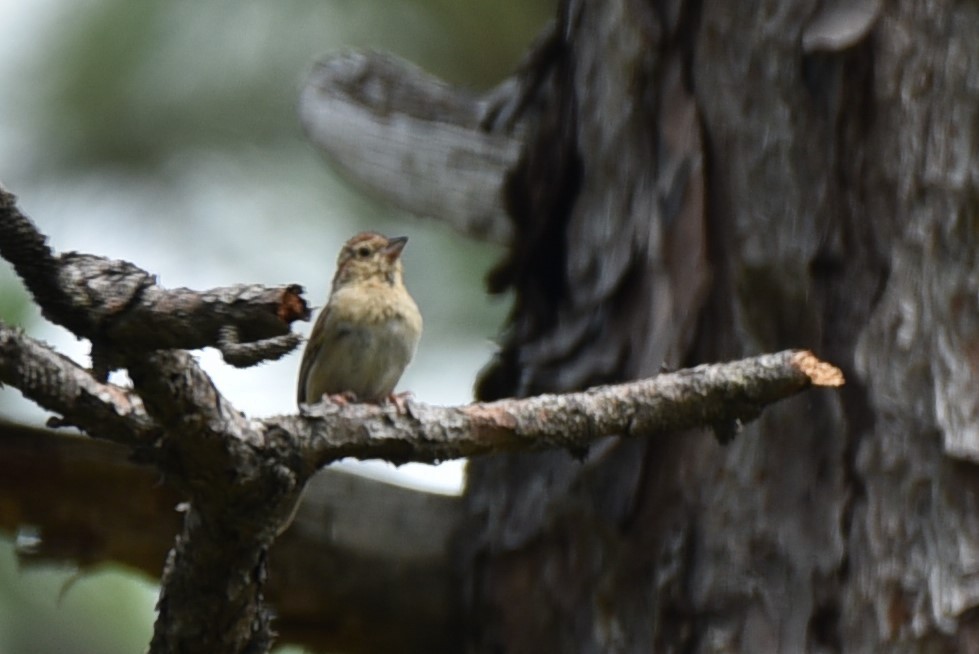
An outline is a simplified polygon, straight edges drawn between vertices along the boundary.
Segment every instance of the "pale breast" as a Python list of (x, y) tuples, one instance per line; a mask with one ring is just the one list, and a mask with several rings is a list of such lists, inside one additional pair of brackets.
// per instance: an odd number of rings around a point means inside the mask
[(317, 358), (307, 378), (307, 397), (310, 401), (323, 395), (350, 391), (363, 401), (378, 401), (391, 393), (413, 356), (420, 338), (422, 320), (416, 305), (406, 292), (398, 294), (394, 288), (378, 288), (373, 294), (355, 293), (347, 295), (341, 290), (330, 304), (331, 347)]

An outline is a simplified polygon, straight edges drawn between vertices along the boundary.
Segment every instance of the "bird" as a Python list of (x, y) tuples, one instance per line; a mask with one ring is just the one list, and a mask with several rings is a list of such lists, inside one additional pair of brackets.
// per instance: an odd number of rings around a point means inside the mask
[(408, 239), (404, 236), (388, 238), (378, 232), (366, 231), (355, 235), (346, 242), (339, 253), (329, 299), (316, 321), (305, 348), (298, 376), (297, 404), (318, 403), (325, 395), (342, 403), (348, 401), (379, 403), (387, 398), (401, 407), (403, 399), (392, 395), (395, 386), (414, 355), (422, 332), (422, 317), (414, 300), (404, 285), (401, 255)]

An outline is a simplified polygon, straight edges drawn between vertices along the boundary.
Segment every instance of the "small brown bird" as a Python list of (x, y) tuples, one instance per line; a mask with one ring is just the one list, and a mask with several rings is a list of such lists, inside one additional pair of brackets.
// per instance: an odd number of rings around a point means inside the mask
[(414, 301), (404, 286), (401, 255), (408, 237), (387, 238), (377, 232), (362, 232), (349, 239), (340, 252), (329, 301), (318, 317), (306, 346), (299, 373), (297, 399), (300, 404), (319, 402), (325, 394), (351, 396), (359, 401), (378, 402), (390, 395), (415, 352), (422, 330), (422, 318)]

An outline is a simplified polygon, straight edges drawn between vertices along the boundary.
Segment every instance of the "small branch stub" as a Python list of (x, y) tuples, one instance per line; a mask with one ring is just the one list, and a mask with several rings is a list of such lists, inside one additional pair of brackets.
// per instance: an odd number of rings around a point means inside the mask
[(845, 382), (842, 371), (836, 367), (820, 360), (812, 353), (808, 351), (800, 351), (794, 355), (792, 363), (804, 374), (808, 377), (813, 386), (822, 387), (841, 387)]

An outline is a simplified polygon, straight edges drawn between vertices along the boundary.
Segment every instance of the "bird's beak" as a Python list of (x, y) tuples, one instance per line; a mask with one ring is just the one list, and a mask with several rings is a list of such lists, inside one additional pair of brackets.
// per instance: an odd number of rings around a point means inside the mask
[(383, 250), (384, 255), (387, 260), (392, 263), (400, 256), (408, 240), (407, 236), (388, 238), (387, 244)]

